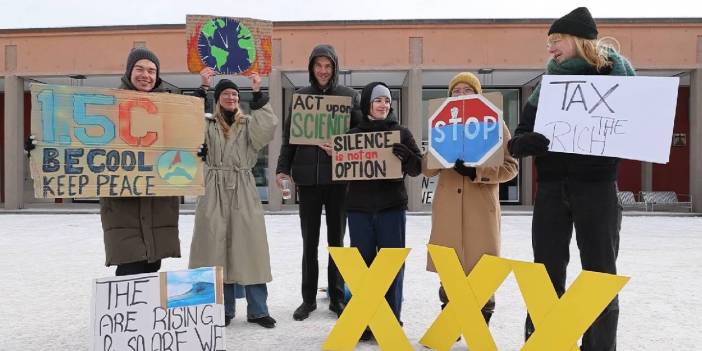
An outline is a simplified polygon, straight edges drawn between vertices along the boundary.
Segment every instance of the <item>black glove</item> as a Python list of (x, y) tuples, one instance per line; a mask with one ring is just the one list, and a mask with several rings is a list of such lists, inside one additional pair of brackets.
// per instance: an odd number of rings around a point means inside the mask
[(526, 133), (513, 137), (508, 144), (508, 149), (511, 155), (518, 158), (528, 156), (536, 156), (541, 155), (547, 152), (550, 141), (542, 134), (534, 132), (526, 132)]
[(27, 155), (28, 159), (31, 155), (31, 151), (35, 149), (36, 147), (36, 143), (35, 136), (30, 134), (24, 144), (24, 149), (27, 153)]
[(399, 143), (394, 143), (392, 146), (392, 151), (394, 155), (398, 157), (401, 161), (403, 163), (407, 162), (413, 155), (412, 151), (406, 145)]
[(204, 144), (201, 144), (198, 150), (197, 155), (198, 156), (202, 159), (203, 162), (206, 161), (207, 157), (208, 149), (207, 144), (203, 143)]
[(464, 165), (464, 161), (461, 159), (457, 159), (455, 162), (453, 169), (457, 172), (463, 176), (468, 176), (471, 180), (475, 180), (476, 176), (476, 168), (472, 167), (468, 167)]

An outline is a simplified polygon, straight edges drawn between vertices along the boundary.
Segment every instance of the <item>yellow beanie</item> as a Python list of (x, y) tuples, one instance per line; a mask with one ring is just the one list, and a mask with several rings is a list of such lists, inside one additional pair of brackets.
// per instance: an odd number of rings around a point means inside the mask
[(461, 72), (452, 78), (449, 83), (448, 94), (450, 96), (453, 89), (458, 83), (463, 83), (467, 84), (474, 90), (476, 94), (481, 94), (482, 90), (480, 81), (475, 75), (469, 72)]

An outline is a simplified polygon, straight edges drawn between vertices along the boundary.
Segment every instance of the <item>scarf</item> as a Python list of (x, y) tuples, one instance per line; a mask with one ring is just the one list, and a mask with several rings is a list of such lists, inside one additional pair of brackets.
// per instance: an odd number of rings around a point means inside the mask
[[(635, 76), (636, 74), (630, 62), (624, 57), (611, 48), (607, 48), (608, 61), (612, 64), (603, 71), (598, 72), (596, 68), (588, 63), (583, 57), (577, 57), (569, 59), (559, 64), (553, 59), (549, 60), (546, 70), (546, 74), (553, 75), (595, 75), (599, 74), (603, 75), (626, 76)], [(528, 103), (534, 106), (538, 106), (539, 95), (540, 91), (540, 82), (528, 99)]]

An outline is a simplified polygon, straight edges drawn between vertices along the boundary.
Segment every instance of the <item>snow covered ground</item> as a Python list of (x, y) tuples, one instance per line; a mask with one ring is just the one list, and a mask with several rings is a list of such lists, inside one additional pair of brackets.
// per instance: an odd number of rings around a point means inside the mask
[[(99, 216), (86, 214), (50, 215), (28, 215), (0, 214), (0, 272), (2, 310), (0, 314), (0, 350), (86, 350), (89, 344), (90, 283), (93, 278), (113, 275), (114, 268), (104, 268), (104, 253)], [(619, 350), (695, 350), (702, 344), (702, 267), (702, 217), (625, 217), (622, 225), (619, 273), (633, 278), (620, 294)], [(335, 316), (327, 308), (325, 293), (318, 294), (318, 309), (307, 320), (300, 322), (292, 320), (292, 312), (301, 301), (299, 290), (300, 278), (301, 242), (298, 217), (294, 215), (268, 215), (266, 219), (268, 231), (274, 279), (269, 286), (269, 307), (272, 316), (278, 320), (277, 328), (268, 330), (247, 322), (241, 313), (226, 330), (228, 350), (319, 350), (335, 321)], [(407, 245), (413, 249), (406, 264), (403, 312), (404, 330), (417, 350), (423, 349), (418, 341), (439, 312), (437, 292), (438, 280), (434, 273), (425, 272), (426, 244), (430, 227), (430, 216), (407, 216)], [(514, 279), (512, 275), (497, 292), (497, 309), (489, 326), (500, 350), (518, 350), (522, 344), (525, 308)], [(531, 261), (530, 234), (531, 216), (504, 216), (503, 221), (502, 253), (505, 257)], [(194, 217), (183, 214), (180, 223), (183, 258), (165, 260), (163, 269), (186, 269)], [(320, 245), (320, 288), (326, 285), (326, 246)], [(580, 272), (577, 250), (573, 239), (569, 280)], [(376, 343), (360, 343), (358, 350), (376, 350)], [(237, 311), (244, 311), (245, 301), (237, 300)], [(465, 343), (456, 343), (453, 350), (466, 350)]]

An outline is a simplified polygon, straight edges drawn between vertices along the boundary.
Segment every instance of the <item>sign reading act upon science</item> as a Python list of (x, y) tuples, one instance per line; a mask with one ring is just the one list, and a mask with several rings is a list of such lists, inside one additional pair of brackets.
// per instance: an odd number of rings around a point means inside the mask
[(202, 161), (196, 154), (204, 134), (203, 101), (199, 98), (167, 93), (145, 93), (136, 91), (33, 84), (31, 88), (32, 96), (31, 131), (38, 143), (30, 158), (31, 175), (34, 180), (35, 198), (121, 197), (152, 196), (200, 195), (204, 193)]
[(348, 131), (350, 124), (352, 104), (352, 97), (340, 96), (293, 94), (292, 108), (289, 144), (318, 145), (331, 142), (331, 139), (336, 135), (343, 134)]

